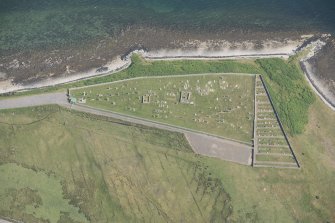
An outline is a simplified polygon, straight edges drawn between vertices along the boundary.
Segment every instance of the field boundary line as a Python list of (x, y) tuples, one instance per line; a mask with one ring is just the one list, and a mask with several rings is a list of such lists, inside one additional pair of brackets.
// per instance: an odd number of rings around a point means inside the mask
[(287, 53), (262, 53), (258, 54), (248, 54), (220, 56), (198, 56), (194, 55), (186, 56), (188, 55), (174, 56), (143, 56), (144, 59), (148, 61), (164, 61), (193, 60), (234, 60), (239, 59), (260, 58), (266, 58), (283, 57), (287, 57), (290, 55)]
[(146, 79), (154, 79), (165, 78), (182, 77), (186, 77), (205, 76), (226, 75), (231, 75), (250, 76), (255, 76), (259, 74), (245, 73), (200, 73), (198, 74), (186, 74), (170, 75), (150, 76), (146, 76), (136, 77), (125, 79), (107, 82), (96, 84), (89, 85), (78, 87), (69, 88), (68, 90), (70, 91), (73, 90), (77, 90), (85, 88), (108, 85), (109, 84), (120, 83), (128, 81)]
[(263, 167), (270, 168), (285, 169), (299, 169), (299, 167), (295, 166), (285, 166), (277, 165), (261, 164), (255, 164), (254, 167), (259, 168), (265, 168)]
[(257, 128), (256, 123), (257, 125), (257, 110), (256, 93), (257, 89), (256, 91), (257, 85), (256, 87), (257, 81), (257, 75), (255, 75), (254, 80), (254, 113), (253, 130), (253, 144), (252, 155), (252, 159), (251, 166), (254, 166), (255, 163), (256, 153), (258, 153), (258, 138), (256, 132)]

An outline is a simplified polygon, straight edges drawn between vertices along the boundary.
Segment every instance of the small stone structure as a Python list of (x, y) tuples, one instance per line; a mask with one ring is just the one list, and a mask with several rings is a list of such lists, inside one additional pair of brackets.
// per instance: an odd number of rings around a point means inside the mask
[(180, 96), (180, 103), (182, 103), (189, 104), (191, 101), (191, 92), (181, 91)]
[(150, 103), (151, 95), (150, 94), (146, 94), (142, 96), (142, 103), (145, 104), (149, 104)]

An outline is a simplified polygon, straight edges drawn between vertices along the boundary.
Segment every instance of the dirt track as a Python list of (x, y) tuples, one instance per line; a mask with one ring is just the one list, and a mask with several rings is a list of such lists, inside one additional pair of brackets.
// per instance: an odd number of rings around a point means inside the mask
[(0, 218), (0, 223), (11, 223), (11, 222), (1, 219)]

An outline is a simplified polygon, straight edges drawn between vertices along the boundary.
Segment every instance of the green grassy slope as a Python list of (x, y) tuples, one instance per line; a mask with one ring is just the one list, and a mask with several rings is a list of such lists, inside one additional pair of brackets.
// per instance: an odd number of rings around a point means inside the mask
[(94, 78), (76, 83), (75, 86), (83, 86), (90, 85), (94, 84), (126, 79), (135, 77), (152, 76), (173, 75), (190, 74), (213, 73), (251, 73), (253, 74), (261, 72), (261, 70), (255, 62), (251, 60), (187, 60), (165, 61), (147, 61), (136, 54), (132, 56), (132, 62), (131, 66), (127, 69), (118, 73), (107, 76)]
[(273, 59), (262, 59), (256, 61), (264, 71), (264, 77), (268, 87), (276, 109), (284, 125), (291, 135), (296, 135), (302, 133), (308, 121), (308, 107), (315, 101), (315, 97), (312, 91), (308, 86), (307, 82), (304, 77), (301, 70), (298, 66), (296, 58), (291, 58), (288, 62), (281, 59), (271, 58)]
[(0, 200), (1, 198), (0, 209), (3, 215), (6, 217), (10, 216), (14, 218), (18, 216), (22, 216), (22, 220), (32, 222), (37, 222), (41, 219), (50, 220), (50, 222), (57, 222), (60, 217), (65, 217), (67, 212), (68, 217), (78, 222), (88, 222), (83, 214), (78, 212), (80, 210), (69, 203), (70, 199), (63, 199), (63, 193), (62, 186), (60, 182), (54, 174), (46, 173), (42, 171), (35, 171), (13, 163), (7, 163), (9, 164), (0, 165)]
[(309, 116), (309, 121), (303, 133), (298, 136), (290, 137), (290, 141), (299, 161), (302, 169), (298, 170), (257, 168), (247, 168), (229, 163), (211, 159), (207, 159), (205, 163), (209, 164), (209, 170), (220, 177), (227, 191), (231, 196), (234, 209), (232, 220), (233, 219), (237, 222), (300, 222), (308, 223), (323, 222), (335, 222), (335, 190), (334, 186), (335, 182), (335, 137), (335, 113), (325, 106), (320, 99), (317, 99), (308, 112)]
[(8, 217), (27, 222), (84, 222), (83, 218), (91, 222), (130, 222), (148, 220), (156, 222), (206, 222), (210, 221), (219, 222), (223, 219), (229, 219), (232, 211), (230, 197), (225, 191), (221, 181), (209, 172), (199, 156), (193, 153), (182, 135), (148, 128), (131, 126), (117, 121), (68, 111), (53, 106), (32, 108), (0, 112), (0, 197), (2, 201), (0, 207), (0, 216)]

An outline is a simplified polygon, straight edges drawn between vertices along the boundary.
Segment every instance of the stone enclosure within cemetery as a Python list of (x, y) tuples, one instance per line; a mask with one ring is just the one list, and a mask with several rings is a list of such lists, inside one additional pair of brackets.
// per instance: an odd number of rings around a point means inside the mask
[(184, 127), (246, 142), (251, 143), (252, 137), (254, 101), (254, 77), (250, 75), (243, 75), (213, 74), (211, 75), (173, 76), (154, 78), (140, 78), (84, 88), (76, 89), (72, 90), (70, 94), (80, 100), (85, 99), (87, 105), (105, 109), (129, 115), (136, 116), (178, 126)]

